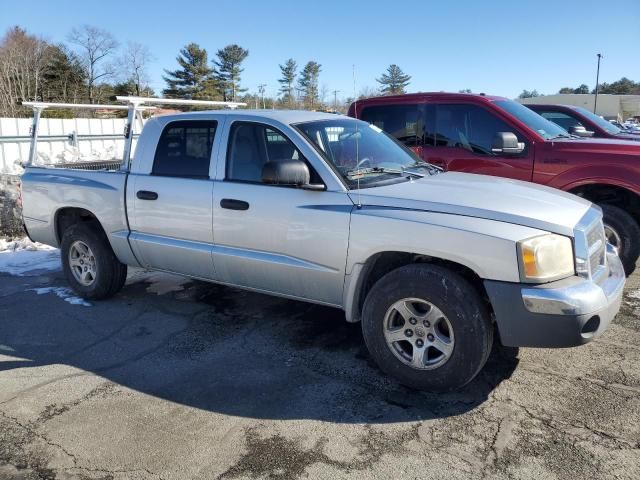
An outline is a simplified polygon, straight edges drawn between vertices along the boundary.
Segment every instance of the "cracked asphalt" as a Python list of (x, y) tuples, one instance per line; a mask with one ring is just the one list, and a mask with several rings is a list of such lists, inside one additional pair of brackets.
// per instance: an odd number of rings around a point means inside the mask
[(629, 279), (623, 309), (604, 336), (584, 347), (561, 350), (495, 348), (483, 373), (463, 391), (444, 395), (418, 393), (393, 384), (371, 363), (363, 344), (359, 325), (346, 324), (340, 311), (197, 282), (164, 279), (160, 288), (134, 275), (116, 298), (86, 306), (72, 304), (53, 294), (36, 294), (32, 288), (66, 286), (61, 272), (33, 272), (20, 278), (0, 273), (0, 478), (33, 479), (161, 479), (436, 478), (562, 479), (567, 478), (640, 479), (640, 294), (640, 273)]

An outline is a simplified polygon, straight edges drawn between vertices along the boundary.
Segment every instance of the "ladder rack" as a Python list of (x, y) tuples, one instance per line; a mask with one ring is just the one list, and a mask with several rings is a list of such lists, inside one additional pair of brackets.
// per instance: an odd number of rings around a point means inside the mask
[(139, 122), (141, 129), (143, 125), (142, 112), (157, 109), (156, 105), (208, 106), (223, 107), (234, 109), (241, 106), (246, 106), (247, 103), (181, 99), (174, 99), (150, 97), (116, 96), (116, 100), (125, 104), (81, 104), (46, 102), (37, 102), (23, 101), (22, 105), (33, 108), (33, 116), (30, 137), (30, 147), (29, 156), (25, 166), (33, 165), (37, 156), (38, 129), (42, 111), (48, 108), (61, 109), (76, 109), (99, 110), (103, 109), (116, 110), (124, 110), (128, 112), (124, 135), (124, 146), (123, 159), (120, 170), (128, 172), (134, 136), (133, 132), (135, 121)]

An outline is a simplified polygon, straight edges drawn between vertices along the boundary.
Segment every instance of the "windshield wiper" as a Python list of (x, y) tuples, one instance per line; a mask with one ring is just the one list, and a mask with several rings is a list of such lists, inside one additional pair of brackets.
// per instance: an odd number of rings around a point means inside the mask
[(369, 174), (385, 173), (403, 175), (407, 174), (416, 176), (421, 178), (425, 176), (421, 173), (409, 171), (404, 169), (394, 169), (383, 167), (370, 167), (368, 168), (364, 168), (351, 170), (346, 172), (346, 177), (352, 179), (350, 178), (355, 178)]
[(559, 138), (571, 138), (575, 137), (567, 133), (560, 133), (550, 138), (549, 140), (553, 140)]
[(429, 163), (427, 162), (417, 162), (404, 168), (405, 171), (410, 169), (417, 168), (423, 168), (427, 169), (432, 173), (439, 172), (443, 172), (444, 170), (443, 168)]

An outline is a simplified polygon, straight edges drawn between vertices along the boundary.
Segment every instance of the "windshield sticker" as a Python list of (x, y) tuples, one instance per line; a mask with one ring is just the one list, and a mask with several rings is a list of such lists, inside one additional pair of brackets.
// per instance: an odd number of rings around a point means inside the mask
[(382, 130), (378, 127), (372, 124), (369, 124), (369, 127), (378, 133), (382, 133)]
[(543, 129), (538, 129), (537, 132), (541, 134), (543, 136), (544, 136), (548, 133)]

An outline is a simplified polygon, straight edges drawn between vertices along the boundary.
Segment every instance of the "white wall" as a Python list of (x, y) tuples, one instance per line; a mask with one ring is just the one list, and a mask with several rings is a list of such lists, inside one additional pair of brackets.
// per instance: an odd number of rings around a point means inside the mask
[[(41, 136), (52, 135), (68, 135), (75, 131), (78, 135), (97, 134), (123, 134), (126, 120), (121, 118), (115, 119), (88, 119), (84, 118), (64, 119), (44, 118), (40, 120), (37, 164), (47, 164), (82, 159), (98, 159), (102, 160), (122, 158), (123, 144), (124, 139), (90, 140), (79, 141), (78, 149), (73, 148), (69, 141), (49, 141)], [(0, 173), (18, 173), (22, 170), (17, 164), (27, 160), (29, 152), (29, 141), (20, 142), (0, 143)], [(28, 136), (31, 125), (31, 118), (0, 118), (0, 138), (14, 136)]]
[[(625, 95), (599, 94), (597, 104), (597, 114), (608, 119), (612, 119), (625, 120), (631, 116), (640, 115), (640, 95)], [(595, 94), (554, 94), (522, 99), (517, 100), (524, 104), (563, 104), (583, 107), (593, 112), (595, 100)]]

